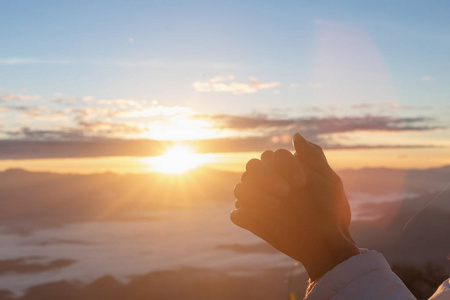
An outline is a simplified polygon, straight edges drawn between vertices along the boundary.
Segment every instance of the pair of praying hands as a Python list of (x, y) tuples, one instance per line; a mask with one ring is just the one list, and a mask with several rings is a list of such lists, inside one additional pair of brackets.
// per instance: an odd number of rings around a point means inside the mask
[(235, 204), (236, 208), (231, 214), (231, 220), (237, 225), (250, 231), (254, 234), (263, 239), (282, 252), (303, 264), (311, 279), (315, 280), (338, 264), (352, 256), (360, 253), (349, 232), (351, 216), (350, 210), (341, 179), (330, 167), (322, 150), (319, 146), (304, 139), (298, 132), (293, 139), (295, 154), (283, 149), (275, 151), (265, 151), (261, 156), (261, 160), (253, 159), (248, 162), (240, 183), (235, 187), (234, 192), (237, 199)]

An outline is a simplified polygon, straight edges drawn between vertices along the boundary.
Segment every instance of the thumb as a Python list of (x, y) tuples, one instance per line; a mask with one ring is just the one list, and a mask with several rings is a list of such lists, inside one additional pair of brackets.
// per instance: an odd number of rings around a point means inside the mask
[(303, 163), (309, 166), (310, 168), (323, 175), (329, 172), (331, 169), (322, 150), (319, 146), (309, 142), (302, 136), (298, 133), (296, 133), (293, 138), (293, 145), (296, 152), (297, 158)]

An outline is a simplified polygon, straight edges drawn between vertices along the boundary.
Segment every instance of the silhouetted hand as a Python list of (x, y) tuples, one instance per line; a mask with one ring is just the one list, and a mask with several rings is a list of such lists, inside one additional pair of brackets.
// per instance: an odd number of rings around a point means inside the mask
[(350, 224), (351, 215), (350, 210), (341, 179), (330, 167), (322, 150), (319, 146), (307, 141), (301, 135), (296, 134), (293, 141), (296, 155), (292, 155), (288, 150), (280, 149), (275, 152), (267, 151), (261, 155), (261, 160), (253, 159), (248, 162), (240, 183), (235, 188), (236, 208), (231, 214), (231, 219), (235, 224), (248, 230), (263, 239), (282, 252), (299, 261), (304, 265), (311, 279), (316, 279), (344, 260), (360, 252), (351, 237), (348, 229)]

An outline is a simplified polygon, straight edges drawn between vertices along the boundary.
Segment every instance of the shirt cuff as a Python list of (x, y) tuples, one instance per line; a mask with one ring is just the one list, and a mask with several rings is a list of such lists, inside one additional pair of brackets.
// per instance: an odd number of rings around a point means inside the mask
[[(351, 288), (354, 292), (363, 288), (362, 285), (366, 285), (365, 290), (373, 288), (378, 289), (373, 285), (380, 285), (379, 288), (387, 282), (391, 285), (401, 289), (406, 289), (405, 293), (409, 293), (399, 278), (392, 272), (390, 267), (383, 255), (374, 250), (360, 249), (361, 254), (353, 256), (338, 265), (330, 271), (324, 274), (320, 279), (315, 281), (313, 287), (308, 289), (309, 293), (307, 293), (305, 300), (325, 299), (329, 299), (338, 294), (345, 294), (345, 288), (351, 284), (356, 284)], [(363, 280), (365, 275), (369, 275), (372, 279)], [(380, 278), (380, 282), (376, 283), (376, 278)]]

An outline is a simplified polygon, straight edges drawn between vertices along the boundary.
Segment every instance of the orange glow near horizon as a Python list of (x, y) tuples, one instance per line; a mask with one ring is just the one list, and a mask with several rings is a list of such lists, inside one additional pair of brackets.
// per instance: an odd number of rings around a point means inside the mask
[(206, 164), (211, 161), (213, 154), (199, 154), (195, 153), (193, 149), (183, 145), (177, 145), (168, 149), (165, 154), (157, 157), (144, 158), (143, 160), (146, 164), (147, 162), (153, 170), (162, 173), (173, 173), (180, 174), (200, 166)]
[[(170, 173), (166, 170), (177, 168), (166, 167), (172, 154), (155, 157), (137, 157), (123, 156), (80, 158), (29, 159), (17, 160), (2, 160), (0, 171), (17, 168), (38, 172), (74, 173), (82, 174), (99, 173), (109, 171), (115, 173), (146, 173), (151, 172)], [(332, 150), (326, 150), (325, 153), (330, 164), (336, 170), (344, 169), (374, 168), (381, 167), (399, 169), (421, 169), (441, 167), (450, 164), (449, 148), (445, 147), (437, 148), (397, 149)], [(189, 171), (196, 167), (204, 166), (213, 169), (243, 173), (245, 169), (246, 162), (251, 159), (260, 157), (261, 152), (212, 153), (200, 154), (192, 150), (188, 150), (186, 155), (179, 155), (189, 161), (196, 162), (187, 167), (184, 171)], [(178, 172), (172, 171), (173, 175)]]

